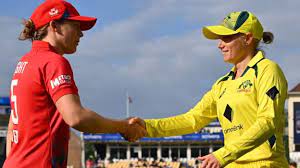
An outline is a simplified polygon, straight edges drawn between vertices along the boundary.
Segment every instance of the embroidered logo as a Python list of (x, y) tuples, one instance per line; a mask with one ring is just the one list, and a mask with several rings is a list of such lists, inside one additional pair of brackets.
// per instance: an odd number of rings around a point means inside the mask
[(225, 17), (223, 21), (222, 25), (228, 28), (233, 30), (234, 28), (234, 23), (233, 18), (229, 15)]
[(49, 15), (52, 16), (59, 14), (58, 13), (58, 9), (54, 8), (53, 8), (49, 11)]
[(237, 92), (251, 92), (251, 89), (253, 85), (250, 80), (245, 80), (247, 81), (242, 82), (242, 84), (240, 84), (237, 90)]

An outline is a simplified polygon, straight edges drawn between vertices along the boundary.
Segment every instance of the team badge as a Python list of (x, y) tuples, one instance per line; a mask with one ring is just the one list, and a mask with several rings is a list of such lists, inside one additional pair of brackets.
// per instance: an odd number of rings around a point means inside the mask
[(59, 14), (58, 13), (58, 9), (54, 8), (53, 8), (49, 11), (49, 15), (52, 16)]
[(250, 92), (251, 92), (253, 84), (252, 84), (250, 80), (245, 80), (247, 81), (242, 82), (239, 86), (237, 90), (237, 92), (247, 92), (245, 93)]

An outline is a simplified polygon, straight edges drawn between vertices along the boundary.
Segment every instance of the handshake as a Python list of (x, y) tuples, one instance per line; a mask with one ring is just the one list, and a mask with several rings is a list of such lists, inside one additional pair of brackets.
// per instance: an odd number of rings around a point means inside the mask
[(120, 129), (120, 133), (124, 139), (130, 142), (134, 142), (141, 138), (146, 136), (147, 134), (146, 128), (146, 124), (144, 120), (140, 118), (136, 117), (131, 117), (124, 120), (123, 121), (125, 126), (121, 128)]

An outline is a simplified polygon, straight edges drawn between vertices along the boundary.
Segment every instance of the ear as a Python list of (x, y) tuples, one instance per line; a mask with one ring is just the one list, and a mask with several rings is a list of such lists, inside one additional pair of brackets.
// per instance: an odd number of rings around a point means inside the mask
[(60, 28), (59, 24), (55, 21), (50, 21), (49, 24), (49, 31), (54, 32), (59, 32)]
[(246, 32), (245, 40), (245, 44), (248, 45), (249, 45), (254, 42), (254, 37), (252, 33), (248, 32), (247, 34)]

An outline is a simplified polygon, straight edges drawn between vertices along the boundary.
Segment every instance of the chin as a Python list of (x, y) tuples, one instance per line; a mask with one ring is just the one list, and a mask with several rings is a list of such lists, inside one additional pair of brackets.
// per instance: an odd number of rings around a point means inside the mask
[(76, 48), (74, 49), (65, 51), (65, 54), (72, 54), (76, 52)]
[(226, 57), (223, 58), (224, 62), (230, 62), (230, 58)]
[(224, 62), (232, 64), (234, 64), (234, 61), (231, 59), (225, 59), (224, 57)]

